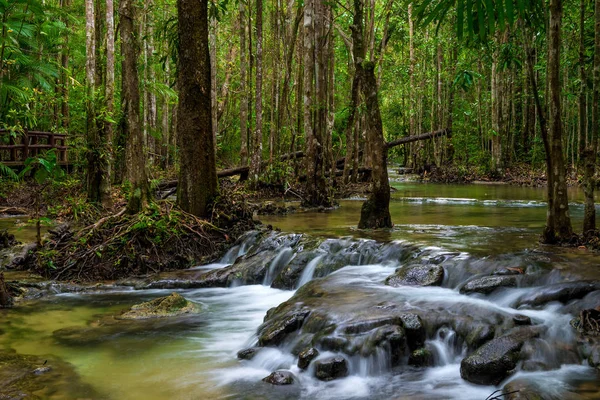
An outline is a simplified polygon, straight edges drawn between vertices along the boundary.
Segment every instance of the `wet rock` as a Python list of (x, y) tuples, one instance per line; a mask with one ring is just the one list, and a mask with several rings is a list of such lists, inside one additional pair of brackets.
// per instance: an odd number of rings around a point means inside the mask
[(30, 243), (28, 244), (20, 245), (15, 248), (12, 260), (8, 264), (6, 267), (8, 269), (16, 269), (23, 268), (30, 264), (35, 258), (34, 254), (37, 249), (37, 243)]
[(262, 379), (262, 381), (270, 384), (279, 386), (280, 385), (289, 385), (293, 384), (295, 380), (293, 375), (290, 371), (284, 370), (279, 370), (272, 373), (268, 376)]
[(532, 323), (531, 318), (527, 316), (520, 314), (518, 314), (513, 316), (513, 320), (516, 326), (517, 325), (522, 326), (527, 325), (531, 325)]
[(428, 367), (433, 365), (434, 361), (433, 355), (429, 349), (425, 348), (420, 348), (413, 351), (410, 355), (408, 360), (408, 364), (412, 366), (419, 367)]
[(302, 309), (303, 310), (294, 311), (284, 316), (273, 323), (267, 325), (263, 325), (259, 338), (259, 346), (272, 346), (280, 344), (284, 339), (286, 335), (299, 329), (302, 325), (306, 317), (310, 314), (310, 310)]
[(37, 375), (41, 375), (47, 373), (51, 371), (51, 367), (47, 366), (43, 367), (40, 367), (33, 370), (33, 374)]
[(154, 318), (159, 318), (172, 317), (192, 313), (196, 313), (200, 311), (200, 307), (194, 303), (187, 300), (184, 297), (177, 293), (172, 293), (171, 295), (159, 298), (133, 306), (127, 311), (116, 317), (117, 319), (132, 320), (136, 320)]
[(505, 385), (502, 390), (503, 396), (498, 398), (509, 400), (583, 400), (583, 397), (568, 391), (561, 387), (553, 385), (551, 390), (547, 387), (540, 383), (530, 379), (521, 378), (513, 380)]
[(520, 357), (519, 352), (525, 341), (538, 335), (540, 332), (529, 327), (523, 327), (509, 334), (492, 340), (482, 346), (469, 356), (462, 360), (460, 370), (462, 378), (473, 383), (485, 385), (496, 385), (510, 375), (515, 368)]
[(0, 271), (0, 308), (7, 308), (12, 306), (13, 304), (13, 299), (11, 294), (9, 291), (8, 287), (5, 282), (4, 278), (4, 274)]
[(564, 303), (574, 299), (579, 299), (596, 290), (600, 290), (600, 283), (593, 281), (576, 281), (572, 282), (566, 282), (546, 285), (538, 288), (530, 293), (524, 296), (517, 301), (517, 306), (541, 306), (553, 301), (557, 301)]
[(400, 315), (400, 319), (406, 335), (408, 347), (412, 350), (423, 346), (426, 338), (426, 331), (420, 316), (412, 313), (406, 313)]
[(319, 355), (319, 351), (315, 348), (310, 348), (303, 351), (299, 354), (298, 367), (303, 370), (307, 368), (312, 360), (314, 360)]
[(501, 276), (513, 275), (517, 275), (524, 274), (524, 269), (519, 267), (500, 267), (498, 268), (492, 272), (492, 275)]
[(58, 394), (68, 393), (75, 398), (89, 398), (100, 399), (104, 398), (89, 385), (82, 381), (72, 365), (54, 356), (45, 356), (21, 355), (12, 350), (0, 350), (0, 399), (42, 399), (53, 398)]
[(388, 277), (385, 282), (388, 285), (393, 287), (406, 286), (437, 286), (441, 285), (444, 277), (444, 268), (438, 265), (430, 264), (432, 265), (413, 265), (400, 268), (396, 271), (396, 273)]
[(324, 350), (337, 352), (356, 353), (350, 347), (350, 341), (344, 337), (324, 336), (319, 338), (317, 342), (320, 347)]
[(320, 380), (329, 381), (347, 376), (349, 372), (348, 369), (347, 360), (343, 357), (339, 356), (335, 356), (315, 361), (315, 377)]
[(477, 293), (488, 294), (501, 287), (517, 287), (517, 282), (516, 277), (512, 276), (490, 276), (474, 279), (466, 283), (460, 290), (461, 293)]
[(249, 360), (251, 360), (257, 353), (262, 348), (258, 347), (252, 347), (246, 349), (240, 350), (237, 354), (238, 359)]
[(485, 324), (477, 324), (479, 325), (474, 325), (469, 333), (466, 337), (465, 340), (469, 347), (470, 348), (477, 348), (495, 337), (495, 329), (493, 326)]

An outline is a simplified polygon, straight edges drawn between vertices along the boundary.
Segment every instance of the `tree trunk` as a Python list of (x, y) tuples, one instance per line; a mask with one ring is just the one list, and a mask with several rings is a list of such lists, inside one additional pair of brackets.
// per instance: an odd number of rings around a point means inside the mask
[(551, 158), (551, 169), (547, 173), (552, 176), (552, 187), (553, 205), (548, 214), (546, 226), (541, 240), (546, 243), (558, 243), (570, 240), (572, 236), (572, 227), (570, 221), (566, 177), (566, 172), (563, 155), (563, 137), (561, 115), (560, 55), (561, 39), (561, 29), (563, 10), (562, 0), (550, 0), (548, 55), (548, 90), (549, 94), (548, 109), (549, 121), (547, 157)]
[(240, 132), (241, 142), (240, 157), (241, 165), (248, 165), (248, 96), (249, 96), (246, 83), (247, 83), (247, 50), (246, 45), (247, 27), (246, 6), (244, 1), (239, 1), (239, 14), (240, 28), (239, 32), (240, 38), (240, 90), (241, 94), (240, 105)]
[[(387, 151), (383, 135), (383, 130), (380, 111), (378, 101), (378, 91), (375, 74), (375, 64), (371, 62), (364, 64), (364, 80), (363, 91), (365, 96), (366, 108), (366, 114), (368, 122), (368, 130), (367, 139), (371, 143), (372, 157), (373, 162), (372, 171), (372, 190), (367, 200), (363, 205), (361, 209), (361, 215), (358, 227), (360, 229), (369, 229), (390, 228), (393, 226), (389, 211), (390, 193), (390, 189), (387, 170)], [(360, 0), (355, 0), (355, 4), (362, 1)]]
[[(106, 86), (105, 95), (106, 107), (108, 115), (114, 118), (114, 100), (115, 70), (115, 35), (114, 12), (114, 4), (113, 0), (106, 0), (106, 25), (107, 29), (106, 40)], [(105, 177), (101, 191), (106, 194), (103, 198), (104, 205), (108, 207), (112, 203), (110, 194), (112, 181), (113, 153), (114, 124), (106, 120), (105, 125), (105, 137), (106, 163), (106, 168)]]
[(261, 170), (262, 146), (262, 131), (263, 127), (262, 102), (263, 76), (263, 0), (256, 0), (256, 36), (257, 41), (256, 58), (256, 94), (255, 103), (256, 125), (253, 137), (252, 150), (252, 156), (250, 168), (250, 179), (255, 188), (258, 183), (259, 177)]
[[(596, 216), (594, 198), (594, 190), (596, 182), (594, 177), (596, 168), (596, 162), (598, 142), (598, 136), (600, 133), (600, 81), (600, 0), (595, 0), (595, 30), (594, 53), (593, 78), (592, 115), (592, 125), (591, 140), (585, 152), (584, 187), (585, 199), (583, 230), (584, 235), (595, 231), (596, 227)], [(585, 7), (582, 1), (582, 21)]]
[(87, 166), (86, 180), (88, 200), (93, 203), (98, 203), (100, 200), (100, 174), (97, 156), (99, 151), (99, 142), (96, 120), (94, 98), (96, 74), (96, 40), (95, 36), (96, 32), (94, 0), (85, 0), (86, 24), (86, 62), (85, 66), (86, 76), (86, 140), (87, 148), (86, 152)]
[(127, 137), (125, 151), (126, 179), (131, 183), (131, 192), (126, 211), (131, 214), (141, 211), (147, 204), (149, 197), (149, 188), (146, 167), (146, 156), (144, 150), (144, 141), (140, 111), (140, 94), (137, 61), (139, 46), (137, 39), (138, 34), (135, 23), (137, 17), (136, 7), (133, 0), (121, 0), (119, 5), (121, 39), (123, 91), (122, 96), (126, 121), (125, 133)]
[(180, 166), (177, 202), (182, 209), (196, 216), (209, 217), (211, 204), (217, 194), (218, 188), (212, 126), (211, 101), (211, 80), (210, 55), (208, 39), (208, 0), (177, 0), (179, 27), (179, 104), (177, 120), (177, 133), (180, 145)]
[(216, 16), (212, 15), (210, 19), (209, 41), (211, 68), (211, 109), (212, 129), (214, 150), (216, 155), (217, 147), (218, 121), (218, 110), (217, 87), (217, 36), (218, 22)]

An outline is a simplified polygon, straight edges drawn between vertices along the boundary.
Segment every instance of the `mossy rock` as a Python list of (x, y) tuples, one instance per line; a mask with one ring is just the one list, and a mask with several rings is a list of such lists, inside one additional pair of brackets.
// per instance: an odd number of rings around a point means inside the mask
[(159, 298), (133, 306), (127, 311), (120, 315), (115, 317), (116, 319), (135, 320), (154, 318), (161, 318), (178, 316), (185, 314), (198, 313), (202, 309), (196, 304), (189, 301), (179, 294), (174, 292), (171, 295)]

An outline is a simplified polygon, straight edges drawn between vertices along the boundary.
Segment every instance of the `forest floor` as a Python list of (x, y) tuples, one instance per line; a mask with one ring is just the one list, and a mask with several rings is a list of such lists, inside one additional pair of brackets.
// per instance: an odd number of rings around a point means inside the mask
[[(430, 173), (424, 172), (422, 175), (424, 181), (435, 183), (457, 183), (461, 184), (476, 183), (495, 183), (512, 185), (516, 186), (539, 187), (545, 187), (547, 184), (546, 172), (544, 167), (534, 168), (527, 164), (516, 164), (508, 168), (505, 168), (497, 172), (481, 172), (476, 168), (469, 168), (461, 166), (450, 165), (432, 169)], [(568, 186), (576, 186), (580, 184), (580, 180), (576, 171), (569, 171), (567, 179)]]

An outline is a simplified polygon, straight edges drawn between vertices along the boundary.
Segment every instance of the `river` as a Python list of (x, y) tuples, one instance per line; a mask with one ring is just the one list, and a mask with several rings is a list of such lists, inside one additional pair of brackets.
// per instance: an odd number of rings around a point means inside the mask
[[(105, 315), (114, 314), (137, 303), (168, 294), (173, 290), (159, 289), (135, 290), (123, 287), (110, 291), (80, 294), (65, 293), (40, 299), (10, 310), (0, 310), (0, 349), (14, 349), (20, 354), (55, 355), (72, 364), (83, 381), (93, 387), (99, 399), (211, 399), (215, 398), (255, 399), (267, 398), (472, 399), (485, 399), (497, 387), (475, 385), (460, 379), (460, 360), (466, 356), (466, 347), (452, 337), (456, 334), (451, 328), (428, 335), (427, 344), (434, 354), (436, 363), (429, 369), (393, 369), (386, 356), (350, 357), (350, 375), (343, 379), (323, 383), (296, 368), (297, 358), (288, 346), (265, 348), (251, 361), (239, 361), (236, 356), (237, 351), (257, 344), (257, 331), (268, 310), (292, 298), (298, 291), (270, 288), (276, 274), (303, 251), (295, 245), (283, 245), (271, 259), (262, 285), (233, 285), (227, 288), (178, 289), (182, 296), (204, 305), (206, 311), (176, 328), (158, 326), (133, 334), (114, 331), (108, 339), (73, 344), (61, 342), (53, 333), (59, 329), (86, 326)], [(475, 268), (479, 272), (499, 267), (520, 267), (540, 274), (540, 282), (553, 283), (566, 277), (600, 279), (599, 257), (584, 250), (548, 248), (537, 243), (545, 218), (544, 189), (519, 188), (502, 185), (441, 185), (395, 182), (390, 209), (395, 228), (388, 232), (358, 231), (356, 227), (362, 203), (359, 198), (343, 200), (337, 210), (261, 217), (262, 222), (278, 227), (284, 232), (297, 232), (316, 237), (327, 250), (310, 257), (299, 281), (302, 285), (323, 276), (324, 264), (357, 259), (320, 280), (345, 301), (322, 302), (335, 315), (345, 315), (351, 308), (386, 302), (409, 304), (418, 308), (427, 308), (435, 304), (468, 313), (474, 308), (509, 316), (522, 313), (548, 329), (540, 340), (550, 347), (555, 343), (573, 342), (573, 333), (568, 323), (572, 316), (555, 303), (539, 308), (516, 307), (514, 301), (529, 289), (519, 288), (503, 289), (488, 296), (460, 294), (459, 289)], [(547, 368), (519, 372), (508, 379), (529, 379), (560, 392), (566, 388), (584, 398), (598, 398), (598, 375), (592, 368), (573, 362), (569, 354), (553, 354), (541, 357)], [(397, 290), (381, 284), (398, 267), (407, 263), (407, 257), (417, 261), (438, 259), (450, 276), (441, 287), (428, 287)], [(259, 381), (279, 367), (291, 370), (298, 379), (293, 388), (274, 388)], [(224, 268), (254, 245), (248, 239), (217, 264), (199, 267), (198, 271)], [(575, 229), (580, 230), (583, 209), (580, 191), (572, 191), (571, 209)], [(86, 392), (43, 392), (40, 398), (63, 399), (88, 398)], [(14, 232), (22, 238), (30, 238), (30, 230)], [(0, 225), (12, 228), (13, 220), (3, 220)], [(363, 252), (364, 243), (376, 249)], [(349, 247), (358, 258), (348, 256)]]

